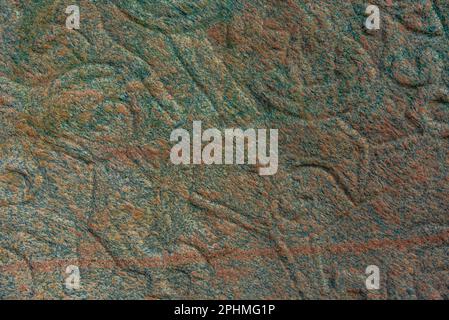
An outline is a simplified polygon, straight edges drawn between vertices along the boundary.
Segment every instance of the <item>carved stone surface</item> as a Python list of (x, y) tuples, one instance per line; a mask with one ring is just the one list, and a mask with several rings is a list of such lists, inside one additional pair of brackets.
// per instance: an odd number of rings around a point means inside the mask
[[(0, 1), (0, 299), (34, 299), (177, 299), (181, 298), (286, 299), (334, 298), (339, 299), (447, 299), (449, 280), (449, 3), (445, 0), (372, 0), (381, 11), (381, 29), (374, 32), (364, 30), (366, 1), (184, 0), (77, 1), (81, 12), (80, 30), (67, 30), (65, 9), (72, 1)], [(279, 128), (279, 172), (274, 176), (260, 177), (253, 166), (174, 166), (170, 161), (170, 133), (177, 127), (190, 127), (194, 119), (212, 128)], [(368, 291), (365, 286), (365, 267), (377, 264), (381, 277), (380, 290)], [(67, 265), (79, 266), (81, 289), (72, 291), (65, 287)]]

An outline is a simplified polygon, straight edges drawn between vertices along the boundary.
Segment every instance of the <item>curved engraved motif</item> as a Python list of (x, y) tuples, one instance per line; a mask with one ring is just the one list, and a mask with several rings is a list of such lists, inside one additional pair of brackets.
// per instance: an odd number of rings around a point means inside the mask
[(39, 172), (37, 165), (33, 159), (29, 157), (24, 149), (14, 144), (10, 143), (6, 144), (0, 145), (0, 152), (2, 156), (0, 160), (0, 207), (24, 204), (34, 199), (34, 198), (42, 183), (42, 177)]
[[(344, 34), (337, 33), (329, 18), (332, 14), (331, 10), (310, 3), (302, 4), (291, 3), (280, 11), (285, 14), (286, 24), (291, 24), (291, 28), (281, 28), (276, 18), (281, 18), (271, 13), (259, 14), (248, 12), (242, 16), (238, 16), (227, 26), (226, 30), (211, 32), (210, 37), (216, 51), (223, 54), (223, 60), (237, 82), (246, 87), (261, 108), (273, 110), (305, 120), (328, 119), (349, 112), (366, 102), (366, 97), (370, 95), (370, 86), (378, 77), (378, 71), (375, 64), (369, 54), (358, 42)], [(296, 24), (296, 21), (307, 21), (307, 23)], [(224, 38), (218, 35), (219, 31), (223, 33)]]
[(286, 156), (288, 162), (295, 166), (302, 167), (317, 168), (322, 170), (333, 177), (337, 185), (344, 193), (354, 206), (363, 201), (363, 186), (368, 168), (368, 144), (364, 138), (356, 131), (339, 119), (327, 120), (310, 122), (297, 127), (288, 129), (295, 131), (285, 133), (286, 136), (292, 136), (282, 143), (289, 149)]
[(240, 4), (238, 0), (227, 0), (223, 1), (215, 0), (201, 0), (197, 1), (179, 0), (174, 1), (152, 0), (139, 1), (133, 0), (131, 1), (106, 1), (113, 4), (129, 19), (147, 28), (160, 31), (164, 33), (176, 33), (189, 31), (206, 28), (211, 25), (225, 20), (234, 12), (239, 8)]

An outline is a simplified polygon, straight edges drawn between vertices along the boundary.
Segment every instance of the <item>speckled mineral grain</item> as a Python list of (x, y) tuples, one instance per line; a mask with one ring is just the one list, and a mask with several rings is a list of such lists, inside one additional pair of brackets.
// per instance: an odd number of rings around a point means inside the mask
[[(182, 298), (285, 299), (448, 299), (449, 278), (449, 1), (441, 0), (308, 1), (304, 0), (152, 0), (138, 1), (0, 0), (0, 299), (178, 299)], [(260, 176), (255, 165), (174, 165), (170, 160), (170, 133), (177, 128), (191, 128), (193, 121), (201, 121), (204, 128), (262, 128), (279, 130), (279, 169), (273, 176)], [(365, 29), (365, 9), (369, 3), (380, 7), (380, 30)], [(365, 269), (371, 264), (380, 267), (380, 287), (376, 290), (367, 290)], [(66, 7), (76, 4), (80, 9), (80, 29), (66, 28)], [(66, 286), (67, 266), (79, 267), (80, 288)]]

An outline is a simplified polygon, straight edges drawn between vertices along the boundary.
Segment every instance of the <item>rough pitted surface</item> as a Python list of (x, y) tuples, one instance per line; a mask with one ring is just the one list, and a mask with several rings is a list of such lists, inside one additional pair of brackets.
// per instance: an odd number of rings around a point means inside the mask
[[(77, 1), (81, 11), (81, 29), (67, 30), (65, 9), (73, 0), (0, 1), (0, 298), (47, 299), (177, 299), (182, 298), (287, 299), (335, 298), (340, 299), (448, 299), (449, 276), (449, 2), (445, 0), (371, 0), (381, 11), (381, 30), (369, 33), (364, 28), (366, 1), (184, 0)], [(274, 176), (260, 176), (254, 166), (174, 166), (170, 161), (170, 133), (176, 128), (191, 128), (193, 120), (202, 121), (205, 128), (279, 128), (279, 172)], [(375, 292), (365, 288), (365, 267), (376, 264), (381, 270), (381, 288)], [(80, 266), (81, 290), (69, 290), (64, 286), (67, 265)]]

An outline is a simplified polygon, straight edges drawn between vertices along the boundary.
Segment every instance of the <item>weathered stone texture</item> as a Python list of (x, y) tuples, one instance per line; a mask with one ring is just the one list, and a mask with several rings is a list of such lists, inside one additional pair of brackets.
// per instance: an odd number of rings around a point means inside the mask
[[(449, 280), (448, 250), (449, 236), (449, 5), (447, 0), (371, 0), (381, 9), (381, 30), (369, 33), (364, 28), (366, 1), (182, 0), (77, 1), (81, 11), (81, 30), (68, 30), (65, 26), (67, 0), (0, 1), (0, 298), (48, 299), (167, 299), (190, 298), (278, 299), (336, 298), (341, 299), (447, 299)], [(274, 176), (260, 177), (253, 166), (176, 166), (170, 163), (170, 132), (177, 127), (190, 128), (193, 120), (202, 120), (204, 127), (279, 128), (279, 172)], [(73, 292), (64, 287), (65, 267), (71, 264), (81, 267), (81, 290)], [(381, 271), (381, 288), (377, 291), (365, 290), (365, 267), (378, 264)]]

